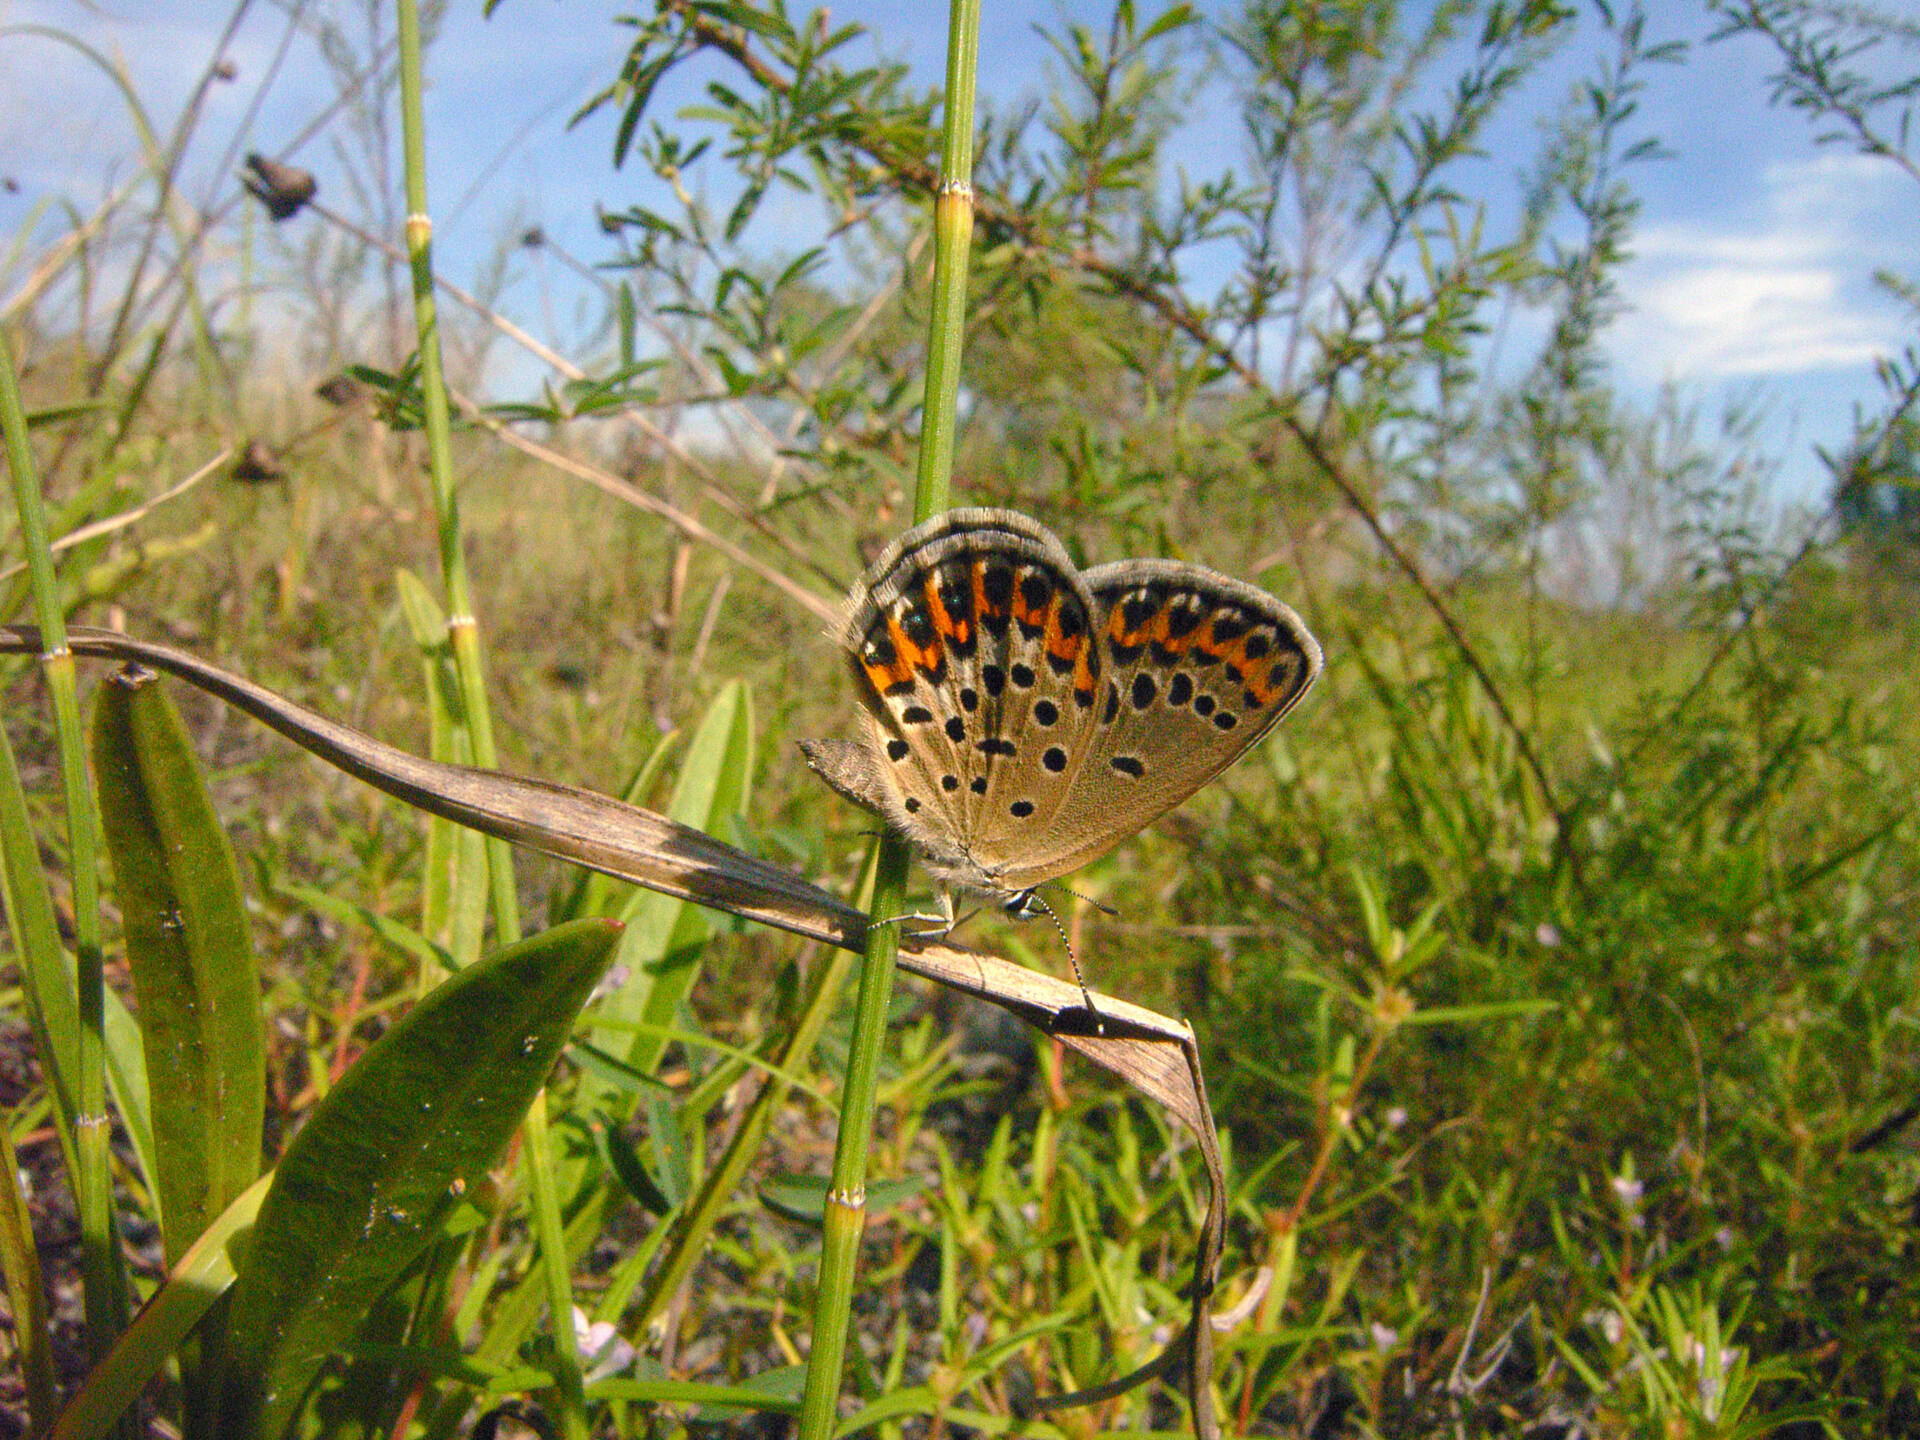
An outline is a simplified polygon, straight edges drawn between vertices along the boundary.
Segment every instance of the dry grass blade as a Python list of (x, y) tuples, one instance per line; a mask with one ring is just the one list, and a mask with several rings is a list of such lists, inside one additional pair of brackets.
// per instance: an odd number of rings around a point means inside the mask
[(710, 547), (754, 573), (829, 626), (839, 623), (840, 605), (826, 599), (703, 524), (698, 519), (622, 478), (519, 434), (499, 422), (485, 416), (469, 403), (462, 407), (503, 442), (560, 471), (586, 481), (614, 497), (668, 521), (688, 537)]
[[(231, 447), (226, 447), (178, 483), (150, 499), (101, 519), (79, 527), (52, 542), (51, 549), (56, 554), (93, 539), (134, 525), (166, 503), (184, 494), (223, 466), (233, 454)], [(0, 580), (5, 580), (26, 570), (25, 562), (21, 562), (0, 570)]]

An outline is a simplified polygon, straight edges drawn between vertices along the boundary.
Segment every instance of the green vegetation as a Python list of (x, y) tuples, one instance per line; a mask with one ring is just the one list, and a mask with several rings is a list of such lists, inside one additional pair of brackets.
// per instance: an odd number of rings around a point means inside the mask
[[(1657, 142), (1635, 110), (1648, 67), (1690, 63), (1634, 9), (1368, 0), (1141, 11), (1122, 0), (1100, 27), (1054, 27), (1054, 95), (981, 122), (952, 499), (1029, 510), (1085, 556), (1190, 555), (1287, 597), (1323, 640), (1328, 674), (1278, 734), (1181, 810), (1077, 875), (1057, 905), (1097, 988), (1194, 1021), (1232, 1187), (1212, 1394), (1224, 1433), (1290, 1435), (1920, 1435), (1920, 994), (1915, 354), (1884, 362), (1885, 399), (1835, 457), (1829, 512), (1785, 522), (1751, 493), (1757, 455), (1738, 417), (1709, 436), (1676, 399), (1647, 414), (1610, 390), (1599, 353)], [(672, 1434), (801, 1414), (805, 1358), (832, 1323), (850, 1326), (841, 1427), (898, 1435), (1181, 1431), (1190, 1417), (1177, 1384), (1031, 1418), (1034, 1400), (1126, 1374), (1179, 1334), (1205, 1186), (1188, 1133), (996, 1012), (902, 978), (874, 1082), (866, 1233), (841, 1234), (854, 1293), (820, 1285), (822, 1196), (855, 1050), (851, 955), (487, 842), (319, 764), (204, 696), (61, 656), (9, 664), (0, 753), (7, 1175), (0, 1192), (0, 1401), (36, 1433), (238, 1435)], [(607, 39), (618, 160), (675, 201), (607, 210), (600, 336), (573, 356), (535, 349), (479, 299), (434, 286), (420, 119), (421, 42), (407, 0), (391, 90), (389, 16), (361, 36), (316, 11), (366, 175), (403, 130), (407, 189), (373, 192), (358, 231), (341, 186), (258, 159), (203, 213), (172, 188), (200, 133), (197, 99), (166, 130), (125, 90), (134, 176), (99, 207), (14, 236), (0, 397), (14, 505), (2, 523), (8, 625), (106, 625), (179, 647), (395, 745), (623, 796), (850, 896), (874, 884), (866, 822), (807, 776), (791, 742), (853, 723), (823, 620), (871, 546), (912, 523), (929, 329), (945, 365), (931, 246), (942, 110), (826, 19), (716, 0), (668, 0)], [(1716, 0), (1725, 42), (1769, 45), (1779, 103), (1914, 183), (1912, 23), (1869, 8)], [(1517, 195), (1478, 161), (1488, 129), (1530, 106), (1543, 123)], [(1218, 173), (1179, 171), (1170, 150), (1200, 103), (1238, 128)], [(1063, 971), (1052, 930), (981, 916), (964, 941)], [(482, 358), (509, 344), (542, 379), (481, 406)], [(796, 196), (824, 218), (800, 254), (763, 238)], [(242, 302), (265, 275), (289, 277), (275, 320)], [(1920, 324), (1920, 274), (1879, 278)], [(1563, 98), (1537, 82), (1571, 57), (1581, 78)]]

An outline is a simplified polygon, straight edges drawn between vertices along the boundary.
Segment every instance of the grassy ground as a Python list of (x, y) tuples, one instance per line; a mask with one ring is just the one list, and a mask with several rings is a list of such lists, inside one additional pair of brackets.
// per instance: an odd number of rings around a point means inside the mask
[[(1915, 682), (1898, 632), (1861, 623), (1839, 578), (1772, 611), (1684, 708), (1678, 705), (1726, 634), (1487, 591), (1452, 597), (1498, 674), (1573, 823), (1565, 849), (1511, 736), (1416, 601), (1382, 584), (1322, 587), (1313, 616), (1330, 654), (1327, 681), (1276, 739), (1187, 806), (1074, 880), (1119, 913), (1070, 916), (1098, 985), (1196, 1018), (1240, 1187), (1224, 1294), (1236, 1300), (1277, 1264), (1292, 1282), (1227, 1353), (1250, 1427), (1314, 1435), (1564, 1422), (1622, 1435), (1686, 1412), (1707, 1386), (1697, 1345), (1713, 1324), (1758, 1384), (1749, 1421), (1803, 1402), (1841, 1427), (1913, 1425), (1911, 1207), (1920, 1176), (1902, 1110), (1912, 1098), (1914, 952), (1901, 917), (1916, 880), (1905, 811)], [(725, 680), (747, 680), (759, 702), (760, 766), (738, 836), (769, 857), (843, 884), (866, 824), (804, 775), (790, 741), (846, 729), (852, 709), (821, 627), (758, 580), (563, 480), (472, 445), (461, 464), (506, 766), (618, 793), (667, 730), (690, 725)], [(384, 738), (418, 748), (426, 733), (419, 668), (392, 601), (392, 570), (428, 564), (419, 498), (403, 453), (383, 494), (351, 463), (364, 441), (345, 435), (290, 459), (284, 481), (207, 484), (141, 532), (211, 538), (117, 586), (112, 615), (132, 633), (174, 640)], [(308, 884), (405, 923), (418, 918), (418, 829), (405, 812), (197, 698), (181, 698), (246, 868), (276, 1031), (270, 1069), (280, 1134), (411, 982), (409, 968), (364, 927), (314, 915), (282, 887)], [(1056, 1205), (1104, 1230), (1116, 1270), (1178, 1284), (1183, 1227), (1164, 1172), (1141, 1171), (1132, 1211), (1112, 1176), (1170, 1138), (1107, 1104), (1091, 1076), (1067, 1073), (1068, 1101), (1005, 1094), (982, 1114), (930, 1105), (960, 1073), (938, 1066), (895, 1093), (896, 1165), (931, 1176), (939, 1155), (973, 1157), (949, 1198), (903, 1212), (880, 1243), (908, 1267), (971, 1234), (961, 1291), (977, 1304), (1086, 1305), (1019, 1260), (1058, 1247)], [(755, 1287), (798, 1282), (746, 1196), (731, 1257), (688, 1297), (682, 1364), (726, 1368), (779, 1352)], [(717, 1037), (751, 1038), (794, 947), (772, 936), (730, 936), (694, 1006)], [(917, 990), (904, 1002), (909, 1049), (936, 1050), (975, 1023)], [(828, 1117), (802, 1109), (764, 1170), (818, 1168)], [(1060, 966), (1050, 934), (987, 920), (972, 938)], [(970, 1206), (1008, 1189), (1044, 1206), (1041, 1233)], [(527, 863), (520, 881), (530, 914), (571, 883), (556, 865)], [(39, 723), (30, 685), (14, 686), (8, 716), (31, 737)], [(157, 472), (191, 464), (195, 446), (159, 439), (150, 453)], [(857, 564), (848, 533), (822, 559), (841, 574)], [(1006, 1103), (1026, 1120), (992, 1138)], [(895, 1345), (883, 1303), (873, 1339)]]
[[(1231, 1183), (1214, 1397), (1227, 1432), (1294, 1436), (1920, 1434), (1920, 1045), (1913, 767), (1920, 696), (1912, 577), (1844, 545), (1776, 556), (1730, 495), (1745, 459), (1647, 442), (1597, 377), (1589, 347), (1632, 217), (1601, 151), (1569, 142), (1552, 174), (1593, 231), (1527, 258), (1477, 234), (1424, 270), (1398, 246), (1441, 236), (1445, 166), (1473, 151), (1472, 116), (1325, 136), (1342, 173), (1382, 177), (1384, 301), (1303, 348), (1344, 356), (1323, 395), (1279, 394), (1214, 323), (1227, 309), (1177, 288), (1187, 239), (1146, 233), (1136, 203), (1180, 87), (1121, 6), (1105, 50), (1083, 35), (1053, 189), (1003, 154), (986, 163), (956, 500), (1028, 508), (1088, 560), (1185, 555), (1267, 586), (1298, 607), (1326, 646), (1327, 675), (1293, 718), (1218, 782), (1075, 877), (1059, 908), (1095, 986), (1194, 1021)], [(781, 1177), (825, 1173), (847, 1066), (846, 996), (788, 1071), (737, 1052), (789, 1033), (831, 958), (782, 934), (642, 907), (628, 915), (701, 974), (646, 1080), (574, 1048), (550, 1090), (557, 1214), (541, 1215), (512, 1156), (470, 1187), (470, 1222), (371, 1306), (361, 1368), (328, 1379), (309, 1433), (456, 1435), (504, 1401), (565, 1416), (535, 1235), (567, 1229), (573, 1299), (635, 1347), (622, 1381), (787, 1384), (806, 1352), (819, 1246)], [(226, 448), (212, 479), (62, 559), (71, 618), (174, 643), (384, 740), (424, 753), (436, 713), (395, 574), (441, 586), (424, 442), (374, 418), (418, 412), (411, 380), (326, 406), (312, 387), (381, 345), (325, 284), (352, 342), (221, 333), (186, 261), (105, 356), (101, 316), (44, 332), (10, 320), (55, 534), (124, 514)], [(1191, 1139), (1046, 1041), (930, 986), (902, 982), (879, 1101), (874, 1212), (860, 1270), (854, 1386), (892, 1434), (1087, 1434), (1183, 1424), (1172, 1385), (1035, 1421), (1031, 1402), (1141, 1365), (1177, 1334), (1203, 1202)], [(626, 417), (519, 426), (685, 510), (827, 601), (901, 528), (923, 353), (923, 264), (871, 190), (920, 194), (931, 126), (883, 77), (793, 88), (775, 20), (737, 32), (680, 6), (689, 48), (740, 60), (762, 104), (722, 111), (739, 156), (785, 165), (792, 133), (841, 144), (813, 177), (850, 215), (854, 302), (693, 222), (610, 216), (609, 243), (631, 262), (626, 359), (681, 348)], [(502, 767), (666, 807), (701, 719), (748, 687), (754, 740), (742, 802), (702, 822), (739, 847), (850, 893), (872, 824), (812, 780), (792, 742), (851, 732), (855, 707), (822, 620), (766, 576), (472, 427), (452, 450)], [(422, 940), (437, 874), (420, 818), (183, 687), (172, 687), (239, 861), (264, 994), (269, 1162), (400, 1016), (445, 978)], [(50, 1277), (63, 1382), (80, 1378), (78, 1238), (14, 941), (0, 1082)], [(43, 687), (23, 667), (6, 673), (6, 729), (22, 756), (61, 946), (80, 934)], [(1574, 577), (1602, 548), (1567, 495), (1647, 501), (1650, 582), (1615, 606)], [(786, 414), (805, 466), (713, 459), (634, 428), (684, 419), (676, 393), (748, 425)], [(1554, 310), (1554, 339), (1520, 389), (1462, 372), (1492, 312), (1508, 302)], [(527, 923), (625, 910), (624, 890), (522, 856), (514, 875)], [(248, 225), (234, 253), (309, 277), (368, 252), (336, 217), (270, 245)], [(120, 1135), (116, 1199), (141, 1294), (163, 1277), (150, 1183)], [(691, 1405), (597, 1391), (592, 1423), (620, 1436), (698, 1429)], [(964, 938), (1061, 973), (1055, 933), (986, 914)], [(692, 1195), (735, 1136), (754, 1142), (744, 1179), (687, 1240)], [(1275, 245), (1244, 278), (1250, 315), (1318, 313), (1276, 279)], [(1536, 39), (1502, 7), (1485, 18), (1488, 75)], [(1134, 270), (1068, 236), (1135, 234), (1166, 250)], [(1626, 51), (1589, 98), (1611, 125), (1633, 111)], [(1321, 73), (1279, 6), (1269, 56)], [(1260, 198), (1219, 193), (1215, 222), (1257, 233)], [(569, 388), (568, 406), (622, 408), (626, 377)], [(108, 983), (128, 993), (116, 896), (106, 908)], [(661, 131), (636, 158), (677, 179), (679, 136)], [(646, 1288), (679, 1244), (699, 1262), (662, 1296)], [(1426, 136), (1403, 175), (1376, 149), (1391, 132)], [(1392, 78), (1341, 70), (1331, 113)], [(124, 255), (143, 220), (115, 214), (101, 243)], [(449, 303), (441, 323), (470, 350), (478, 322)], [(6, 620), (31, 616), (24, 580), (10, 579)], [(30, 1388), (24, 1366), (0, 1374), (7, 1407)], [(163, 1381), (149, 1403), (172, 1425), (180, 1392)], [(752, 1105), (792, 1081), (762, 1133)]]

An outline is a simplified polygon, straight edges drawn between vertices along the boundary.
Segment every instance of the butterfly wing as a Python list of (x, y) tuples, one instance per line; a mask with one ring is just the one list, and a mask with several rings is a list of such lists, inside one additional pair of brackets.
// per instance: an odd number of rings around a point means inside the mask
[(1031, 849), (1024, 869), (1007, 877), (1015, 887), (1066, 873), (1098, 856), (1189, 796), (1260, 740), (1303, 695), (1322, 669), (1320, 648), (1294, 611), (1261, 590), (1198, 566), (1163, 560), (1131, 560), (1094, 568), (1082, 577), (1093, 599), (1105, 669), (1087, 752), (1042, 844)]
[(838, 637), (852, 664), (886, 816), (924, 852), (935, 875), (987, 890), (1008, 890), (1001, 873), (1040, 841), (1065, 802), (1096, 722), (1102, 648), (1095, 634), (1095, 603), (1057, 538), (1015, 511), (958, 508), (907, 532), (882, 554), (849, 597), (848, 614)]

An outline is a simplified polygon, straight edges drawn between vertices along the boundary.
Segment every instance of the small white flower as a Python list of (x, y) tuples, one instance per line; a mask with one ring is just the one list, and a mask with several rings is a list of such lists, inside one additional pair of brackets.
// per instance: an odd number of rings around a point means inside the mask
[(583, 1310), (576, 1306), (571, 1309), (576, 1348), (587, 1369), (585, 1378), (589, 1383), (627, 1372), (638, 1358), (637, 1350), (621, 1337), (613, 1324), (605, 1321), (591, 1322)]
[(1616, 1310), (1596, 1308), (1588, 1311), (1583, 1317), (1585, 1321), (1599, 1329), (1609, 1345), (1617, 1346), (1621, 1341), (1625, 1332), (1624, 1320)]

